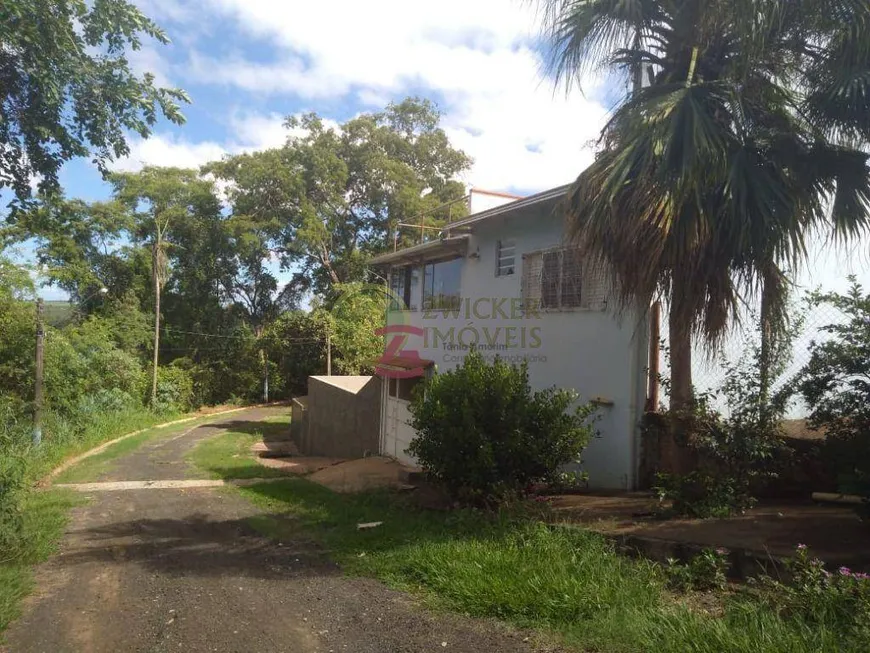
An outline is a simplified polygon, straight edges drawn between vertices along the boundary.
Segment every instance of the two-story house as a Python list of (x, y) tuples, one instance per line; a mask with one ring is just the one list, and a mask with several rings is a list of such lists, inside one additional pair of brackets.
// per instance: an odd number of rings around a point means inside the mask
[(479, 211), (451, 224), (430, 241), (376, 257), (372, 263), (387, 270), (393, 302), (387, 322), (380, 445), (382, 453), (412, 463), (405, 450), (415, 434), (409, 423), (408, 405), (413, 388), (421, 379), (420, 373), (438, 373), (458, 366), (473, 346), (486, 357), (499, 356), (512, 362), (527, 361), (532, 388), (555, 386), (575, 389), (583, 398), (599, 404), (597, 428), (600, 434), (584, 452), (582, 465), (593, 488), (632, 489), (637, 485), (640, 438), (639, 427), (646, 395), (649, 342), (646, 311), (627, 311), (616, 315), (608, 276), (587, 263), (564, 240), (564, 218), (556, 209), (567, 187), (561, 187)]

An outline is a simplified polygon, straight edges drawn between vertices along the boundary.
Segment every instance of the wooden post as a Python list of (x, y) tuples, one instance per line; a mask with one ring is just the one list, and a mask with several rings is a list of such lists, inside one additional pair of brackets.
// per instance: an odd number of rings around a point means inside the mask
[[(160, 303), (161, 285), (158, 270), (155, 268), (153, 273), (154, 279), (155, 301), (155, 316), (154, 325), (152, 383), (150, 401), (150, 406), (152, 410), (156, 408), (157, 400), (158, 371), (159, 357), (160, 316)], [(157, 258), (158, 254), (155, 244), (154, 267), (158, 264)]]
[(36, 354), (34, 404), (33, 425), (32, 442), (34, 446), (40, 446), (42, 437), (42, 427), (44, 371), (44, 336), (45, 336), (43, 319), (44, 313), (44, 303), (42, 298), (38, 298), (36, 306)]

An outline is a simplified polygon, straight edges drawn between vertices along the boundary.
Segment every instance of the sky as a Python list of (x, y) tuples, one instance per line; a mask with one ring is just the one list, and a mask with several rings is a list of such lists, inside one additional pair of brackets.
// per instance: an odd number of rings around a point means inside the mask
[[(129, 57), (136, 71), (152, 71), (161, 85), (183, 87), (194, 101), (184, 111), (188, 122), (180, 128), (162, 121), (148, 140), (133, 138), (131, 155), (114, 167), (132, 171), (144, 164), (196, 166), (227, 154), (281, 145), (287, 135), (282, 123), (286, 116), (311, 111), (338, 122), (416, 94), (430, 99), (443, 111), (443, 125), (453, 144), (474, 158), (474, 165), (462, 181), (484, 189), (531, 193), (571, 181), (592, 160), (592, 144), (606, 119), (605, 89), (598, 84), (567, 92), (544, 76), (538, 36), (540, 21), (533, 3), (526, 0), (444, 0), (437, 5), (394, 0), (287, 2), (268, 0), (224, 0), (204, 1), (138, 0), (138, 6), (167, 32), (173, 43), (167, 47), (151, 41)], [(69, 194), (90, 198), (104, 197), (107, 189), (87, 161), (69, 164), (62, 178)]]
[[(312, 111), (338, 123), (414, 94), (436, 101), (443, 113), (442, 124), (453, 144), (471, 156), (475, 162), (462, 180), (471, 187), (527, 194), (569, 182), (592, 161), (595, 141), (608, 115), (608, 109), (624, 90), (617, 84), (591, 80), (567, 92), (544, 75), (538, 16), (534, 0), (443, 0), (436, 5), (404, 0), (319, 0), (313, 3), (296, 0), (135, 0), (142, 10), (166, 31), (172, 42), (168, 47), (150, 40), (129, 57), (136, 71), (155, 73), (158, 84), (186, 89), (193, 103), (183, 108), (188, 121), (180, 127), (161, 120), (150, 139), (131, 138), (131, 155), (113, 164), (115, 169), (136, 170), (145, 164), (195, 167), (228, 154), (280, 146), (288, 135), (282, 125), (286, 116)], [(854, 272), (867, 278), (866, 246), (846, 254), (831, 249), (819, 254), (814, 246), (814, 256), (798, 277), (801, 287), (842, 286), (845, 273)], [(60, 179), (69, 196), (91, 200), (106, 199), (110, 190), (87, 159), (65, 165)], [(63, 298), (57, 289), (44, 288), (45, 298)]]
[[(131, 154), (110, 166), (117, 170), (136, 170), (147, 164), (195, 167), (229, 154), (280, 146), (288, 135), (282, 124), (287, 116), (313, 111), (338, 123), (414, 94), (434, 101), (443, 113), (442, 125), (454, 145), (473, 157), (473, 167), (461, 178), (469, 187), (528, 194), (569, 182), (593, 160), (593, 146), (618, 90), (592, 81), (569, 91), (546, 77), (540, 41), (540, 16), (531, 0), (443, 0), (437, 5), (395, 0), (321, 0), (314, 2), (263, 0), (135, 0), (140, 9), (165, 30), (172, 42), (167, 46), (151, 40), (128, 56), (136, 72), (153, 72), (159, 85), (186, 89), (193, 102), (182, 109), (187, 119), (182, 127), (161, 120), (149, 139), (130, 138)], [(64, 166), (60, 180), (68, 195), (91, 201), (108, 198), (109, 189), (91, 163), (79, 159)], [(64, 293), (47, 287), (42, 294), (47, 298), (64, 298)]]

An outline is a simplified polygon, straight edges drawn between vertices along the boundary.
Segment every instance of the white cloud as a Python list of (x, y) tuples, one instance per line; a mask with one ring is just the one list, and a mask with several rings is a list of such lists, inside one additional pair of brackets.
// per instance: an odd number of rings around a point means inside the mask
[(150, 72), (154, 77), (154, 84), (159, 87), (170, 88), (178, 86), (170, 80), (169, 64), (158, 49), (163, 46), (152, 41), (144, 42), (138, 50), (130, 50), (127, 55), (132, 71), (140, 76)]
[[(225, 142), (207, 141), (193, 142), (174, 133), (156, 133), (146, 140), (136, 136), (130, 139), (130, 155), (114, 162), (111, 166), (114, 170), (135, 171), (146, 165), (198, 168), (206, 163), (220, 159), (225, 156), (278, 147), (284, 144), (288, 136), (302, 136), (306, 131), (300, 128), (289, 130), (283, 126), (287, 118), (276, 113), (262, 114), (251, 112), (236, 111), (228, 117), (227, 128), (229, 135)], [(339, 128), (335, 121), (325, 119), (324, 124), (328, 127)]]
[(474, 167), (466, 181), (484, 187), (535, 190), (570, 181), (591, 159), (591, 151), (583, 146), (596, 137), (607, 114), (603, 107), (575, 92), (566, 97), (541, 76), (542, 56), (534, 47), (537, 21), (532, 3), (521, 0), (443, 0), (435, 12), (429, 5), (397, 0), (371, 0), (365, 3), (324, 0), (314, 3), (276, 3), (270, 0), (219, 0), (214, 6), (237, 27), (275, 51), (272, 62), (250, 61), (237, 54), (214, 58), (194, 53), (180, 74), (197, 83), (226, 85), (256, 93), (294, 95), (317, 105), (317, 100), (351, 97), (369, 107), (382, 106), (385, 99), (414, 91), (443, 98), (444, 123), (455, 143), (476, 159)]
[(229, 148), (236, 152), (257, 150), (278, 147), (284, 144), (289, 134), (288, 130), (284, 127), (285, 117), (275, 113), (265, 115), (247, 112), (235, 112), (230, 119), (231, 142), (234, 144)]
[(212, 141), (206, 141), (195, 143), (169, 133), (152, 135), (149, 139), (134, 138), (130, 142), (130, 155), (116, 161), (110, 166), (115, 170), (126, 171), (135, 171), (141, 169), (144, 165), (167, 166), (186, 168), (196, 168), (209, 161), (220, 159), (227, 151), (224, 146)]

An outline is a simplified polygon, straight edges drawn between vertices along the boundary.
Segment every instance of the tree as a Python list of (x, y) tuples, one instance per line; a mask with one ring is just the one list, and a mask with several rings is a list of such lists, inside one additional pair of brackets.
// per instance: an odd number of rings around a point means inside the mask
[(826, 449), (830, 453), (835, 472), (842, 491), (859, 494), (870, 500), (870, 297), (852, 275), (848, 293), (817, 293), (811, 299), (813, 306), (827, 305), (838, 309), (844, 319), (821, 328), (829, 335), (825, 340), (812, 342), (810, 346), (810, 360), (797, 375), (795, 383), (811, 411), (808, 422), (811, 428), (823, 431), (827, 437)]
[(289, 293), (306, 286), (324, 295), (333, 284), (363, 280), (366, 258), (392, 245), (398, 222), (444, 223), (448, 217), (446, 209), (439, 213), (435, 208), (465, 195), (465, 187), (454, 178), (472, 163), (464, 153), (452, 147), (439, 125), (440, 115), (432, 102), (408, 98), (375, 114), (364, 114), (333, 128), (315, 114), (289, 118), (286, 124), (291, 133), (283, 148), (234, 157), (207, 167), (206, 171), (231, 184), (230, 197), (235, 211), (263, 225), (276, 220), (280, 230), (273, 244), (285, 268), (300, 268)]
[(800, 3), (771, 0), (725, 0), (721, 2), (648, 0), (569, 2), (545, 0), (553, 72), (568, 84), (587, 71), (602, 68), (644, 79), (624, 97), (601, 134), (601, 151), (592, 165), (580, 175), (565, 200), (573, 239), (586, 254), (614, 270), (622, 306), (641, 306), (657, 295), (668, 299), (671, 358), (671, 409), (682, 410), (692, 403), (691, 338), (698, 333), (714, 344), (736, 316), (742, 299), (763, 289), (765, 321), (776, 325), (786, 306), (784, 267), (798, 265), (805, 254), (805, 238), (813, 226), (825, 226), (844, 238), (867, 228), (870, 193), (866, 154), (835, 132), (822, 133), (803, 117), (814, 90), (799, 77), (818, 32), (809, 29)]
[(159, 360), (161, 292), (169, 276), (169, 263), (167, 251), (171, 245), (170, 230), (198, 216), (219, 216), (220, 204), (216, 197), (213, 183), (199, 177), (197, 171), (172, 168), (147, 167), (136, 173), (117, 173), (111, 176), (117, 201), (125, 205), (135, 217), (136, 227), (134, 234), (139, 240), (147, 243), (151, 253), (151, 269), (154, 297), (154, 327), (151, 402), (152, 406), (156, 405), (157, 399), (158, 367)]
[(3, 3), (3, 18), (0, 24), (0, 133), (0, 189), (11, 186), (19, 203), (31, 198), (31, 180), (38, 179), (42, 190), (58, 190), (57, 173), (65, 161), (89, 155), (104, 174), (107, 161), (130, 153), (125, 134), (128, 130), (146, 138), (161, 113), (174, 123), (184, 122), (178, 104), (190, 101), (182, 90), (155, 87), (153, 73), (139, 77), (131, 72), (126, 49), (139, 50), (144, 35), (166, 45), (169, 41), (164, 33), (127, 0), (102, 0), (88, 4), (83, 0), (9, 0)]
[(50, 281), (69, 293), (73, 301), (91, 303), (81, 308), (89, 310), (100, 297), (98, 290), (102, 287), (109, 288), (116, 297), (122, 295), (128, 284), (121, 283), (122, 269), (126, 267), (125, 252), (112, 247), (112, 243), (133, 226), (130, 215), (121, 207), (112, 203), (89, 203), (75, 199), (68, 199), (59, 193), (54, 195), (38, 194), (36, 203), (26, 211), (17, 211), (10, 215), (3, 231), (11, 242), (35, 241), (36, 260)]

